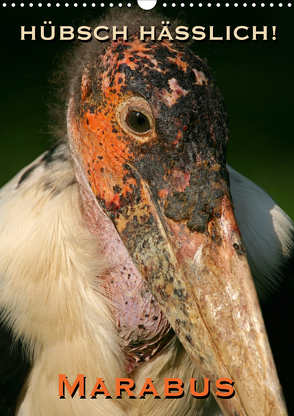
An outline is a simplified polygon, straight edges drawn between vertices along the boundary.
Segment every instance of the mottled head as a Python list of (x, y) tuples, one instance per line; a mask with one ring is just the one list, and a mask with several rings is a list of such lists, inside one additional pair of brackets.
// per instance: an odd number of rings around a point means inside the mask
[(83, 162), (91, 183), (93, 191), (102, 205), (109, 210), (119, 209), (138, 197), (139, 186), (134, 175), (134, 168), (149, 185), (156, 183), (154, 191), (159, 192), (171, 186), (167, 184), (170, 175), (182, 177), (184, 181), (193, 166), (202, 162), (220, 166), (216, 170), (225, 169), (225, 158), (227, 139), (227, 117), (224, 103), (205, 62), (181, 45), (167, 41), (153, 42), (149, 40), (141, 42), (136, 34), (129, 37), (128, 41), (121, 40), (112, 42), (107, 46), (102, 56), (92, 56), (91, 62), (86, 62), (75, 90), (72, 106), (74, 110), (74, 122), (81, 133), (75, 144), (83, 156)]

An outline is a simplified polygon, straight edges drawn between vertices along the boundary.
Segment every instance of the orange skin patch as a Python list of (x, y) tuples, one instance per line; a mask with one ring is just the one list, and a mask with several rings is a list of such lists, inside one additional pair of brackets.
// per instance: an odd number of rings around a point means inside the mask
[[(131, 44), (122, 40), (112, 43), (101, 60), (102, 71), (100, 76), (100, 97), (96, 101), (92, 91), (92, 81), (89, 70), (85, 68), (81, 83), (81, 92), (80, 113), (78, 117), (79, 143), (77, 143), (80, 156), (92, 190), (99, 200), (104, 202), (108, 210), (115, 211), (135, 199), (134, 190), (139, 187), (138, 181), (130, 174), (130, 170), (124, 166), (134, 160), (134, 146), (138, 148), (138, 143), (124, 132), (117, 121), (117, 107), (134, 94), (124, 91), (126, 84), (126, 76), (122, 69), (125, 65), (131, 70), (150, 70), (150, 67), (163, 74), (167, 70), (162, 68), (154, 57), (153, 50), (157, 47), (156, 43), (148, 46), (135, 37)], [(160, 92), (163, 102), (167, 102), (169, 106), (175, 104), (179, 97), (184, 96), (188, 93), (180, 87), (176, 79), (172, 78), (169, 82), (171, 93), (164, 89)], [(171, 58), (173, 64), (186, 71), (187, 63), (180, 60), (184, 53), (174, 50), (167, 40), (162, 42), (162, 46), (178, 56)], [(181, 131), (179, 130), (174, 144), (178, 143), (181, 137)], [(129, 46), (121, 52), (119, 48), (120, 44)]]
[(117, 122), (115, 115), (115, 109), (118, 103), (121, 99), (119, 95), (121, 87), (118, 81), (125, 74), (116, 74), (114, 83), (115, 85), (114, 89), (109, 88), (109, 79), (105, 77), (102, 84), (105, 98), (102, 105), (94, 106), (95, 110), (93, 111), (92, 101), (92, 96), (88, 96), (89, 85), (89, 81), (83, 77), (81, 88), (81, 96), (82, 100), (81, 104), (82, 110), (79, 120), (79, 152), (93, 192), (97, 196), (102, 200), (106, 202), (106, 208), (115, 210), (121, 206), (122, 200), (132, 194), (133, 190), (137, 183), (134, 178), (127, 177), (129, 172), (123, 168), (124, 163), (131, 161), (133, 157), (127, 142), (124, 137), (125, 134)]
[(107, 202), (107, 209), (113, 208), (121, 206), (120, 195), (125, 198), (133, 192), (133, 188), (137, 185), (135, 178), (124, 178), (129, 173), (121, 167), (126, 161), (131, 160), (131, 154), (129, 149), (123, 140), (118, 140), (118, 134), (109, 131), (109, 122), (106, 106), (106, 111), (99, 114), (92, 114), (87, 112), (81, 122), (80, 129), (84, 130), (81, 136), (82, 142), (80, 146), (81, 155), (93, 192), (103, 200)]

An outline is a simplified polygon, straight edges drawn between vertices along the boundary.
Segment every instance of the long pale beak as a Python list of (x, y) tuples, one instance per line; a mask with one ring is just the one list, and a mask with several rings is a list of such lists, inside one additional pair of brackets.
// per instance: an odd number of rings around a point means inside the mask
[[(100, 126), (99, 122), (94, 134), (87, 126), (76, 121), (74, 104), (71, 100), (68, 115), (69, 134), (74, 155), (78, 155), (92, 179), (91, 187), (94, 195), (100, 202), (105, 212), (113, 222), (135, 264), (174, 330), (202, 376), (211, 380), (211, 389), (225, 416), (286, 416), (287, 412), (266, 333), (257, 297), (240, 234), (235, 218), (230, 197), (228, 174), (225, 167), (225, 155), (204, 145), (197, 154), (197, 160), (190, 161), (189, 146), (181, 155), (181, 161), (173, 163), (169, 153), (162, 155), (151, 149), (150, 156), (142, 154), (137, 162), (130, 157), (122, 161), (107, 148), (103, 154), (110, 164), (104, 164), (102, 170), (91, 165), (92, 153), (82, 152), (97, 143), (96, 131)], [(236, 394), (229, 399), (220, 399), (217, 395), (216, 381), (222, 378), (233, 379)], [(116, 203), (111, 185), (119, 181), (123, 188), (126, 182), (128, 191), (120, 204)], [(108, 136), (104, 146), (110, 145), (112, 136)]]
[[(141, 201), (129, 208), (124, 215), (117, 214), (114, 222), (121, 237), (141, 274), (144, 278), (183, 345), (197, 367), (202, 376), (211, 379), (211, 389), (220, 407), (225, 415), (240, 416), (276, 416), (287, 415), (286, 409), (261, 313), (255, 288), (247, 261), (245, 251), (233, 211), (230, 197), (227, 192), (221, 196), (210, 215), (205, 232), (198, 232), (185, 221), (174, 221), (168, 213), (166, 194), (159, 192), (160, 196), (156, 201), (149, 186), (141, 179)], [(216, 381), (221, 378), (228, 378), (234, 381), (235, 396), (229, 399), (221, 399), (216, 396)], [(191, 207), (198, 201), (190, 200)]]

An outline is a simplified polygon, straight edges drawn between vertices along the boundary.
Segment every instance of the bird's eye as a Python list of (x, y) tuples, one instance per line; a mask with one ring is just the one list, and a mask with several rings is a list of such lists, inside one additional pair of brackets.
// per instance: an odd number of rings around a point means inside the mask
[(146, 115), (140, 112), (136, 111), (130, 111), (127, 115), (126, 119), (126, 123), (134, 132), (139, 133), (144, 133), (150, 130), (150, 124), (149, 120)]
[(116, 112), (117, 120), (120, 126), (128, 136), (135, 140), (139, 143), (144, 143), (156, 137), (155, 118), (151, 107), (147, 101), (143, 98), (138, 96), (131, 96), (121, 103), (117, 108)]

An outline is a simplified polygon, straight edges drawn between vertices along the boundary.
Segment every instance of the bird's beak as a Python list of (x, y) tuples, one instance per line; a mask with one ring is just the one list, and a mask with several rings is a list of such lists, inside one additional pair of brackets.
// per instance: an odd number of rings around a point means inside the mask
[[(220, 166), (200, 161), (188, 178), (174, 172), (170, 176), (170, 190), (181, 187), (182, 192), (170, 192), (158, 189), (156, 193), (141, 179), (141, 200), (123, 215), (117, 214), (114, 221), (117, 229), (132, 258), (187, 352), (194, 362), (202, 376), (210, 379), (212, 392), (225, 415), (274, 416), (287, 414), (264, 324), (254, 284), (252, 279), (243, 244), (235, 217), (229, 191), (227, 172), (221, 177)], [(200, 194), (188, 191), (196, 177), (204, 179), (207, 195), (215, 195), (213, 207), (208, 216), (198, 211)], [(221, 378), (228, 378), (234, 381), (235, 395), (228, 400), (217, 397), (216, 381)], [(180, 218), (183, 207), (177, 212), (184, 198), (186, 194), (184, 211), (190, 212), (190, 221)], [(204, 204), (203, 213), (210, 207)]]
[[(187, 352), (204, 378), (210, 378), (211, 390), (225, 416), (282, 416), (287, 414), (281, 390), (242, 240), (234, 214), (230, 193), (228, 173), (225, 164), (225, 145), (219, 144), (215, 138), (216, 134), (208, 124), (210, 146), (192, 137), (181, 143), (182, 149), (166, 142), (152, 142), (146, 146), (130, 148), (127, 137), (118, 139), (107, 118), (112, 110), (111, 106), (103, 112), (83, 103), (79, 106), (71, 100), (68, 113), (68, 129), (73, 153), (80, 162), (95, 197), (104, 211), (112, 221), (135, 264)], [(223, 400), (217, 396), (216, 381), (223, 377), (234, 381), (235, 396)], [(103, 144), (98, 139), (99, 135), (104, 137)], [(113, 125), (117, 125), (113, 114)], [(199, 150), (192, 150), (196, 144)], [(102, 168), (99, 160), (103, 160)]]

